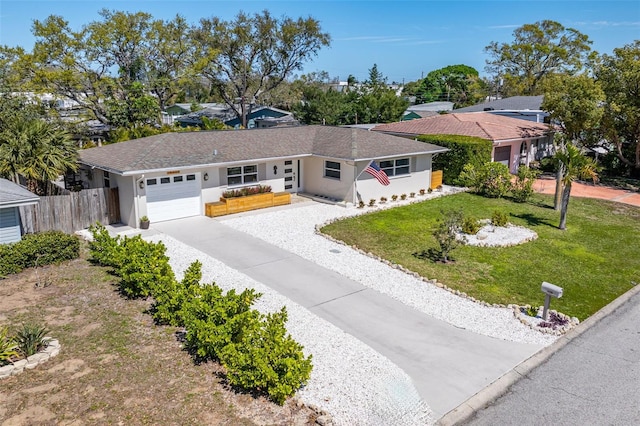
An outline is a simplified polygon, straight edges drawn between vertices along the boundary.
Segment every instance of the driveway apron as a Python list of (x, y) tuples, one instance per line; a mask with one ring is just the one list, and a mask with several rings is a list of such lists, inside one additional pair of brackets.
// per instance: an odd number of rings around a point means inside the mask
[(392, 298), (362, 285), (341, 275), (243, 232), (237, 231), (215, 220), (205, 217), (194, 217), (153, 224), (152, 228), (199, 250), (271, 288), (362, 341), (395, 363), (411, 377), (420, 395), (433, 411), (435, 418), (441, 417), (527, 358), (539, 350), (542, 346), (510, 342), (480, 335), (451, 325), (420, 312)]

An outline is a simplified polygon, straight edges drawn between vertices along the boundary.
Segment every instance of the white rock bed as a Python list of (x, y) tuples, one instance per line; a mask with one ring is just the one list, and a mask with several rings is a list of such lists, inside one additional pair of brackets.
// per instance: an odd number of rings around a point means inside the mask
[(465, 244), (476, 246), (496, 247), (501, 246), (511, 246), (525, 243), (537, 239), (537, 234), (533, 231), (525, 227), (508, 224), (503, 227), (494, 226), (489, 223), (481, 227), (479, 231), (474, 235), (458, 233), (456, 238), (465, 240)]
[[(439, 288), (363, 254), (347, 246), (333, 242), (322, 236), (315, 233), (315, 225), (325, 223), (336, 218), (352, 216), (372, 211), (371, 208), (358, 209), (358, 208), (315, 203), (300, 207), (247, 215), (221, 220), (226, 225), (244, 232), (268, 242), (343, 275), (370, 288), (392, 297), (427, 314), (461, 328), (492, 337), (518, 342), (545, 345), (551, 344), (558, 337), (542, 334), (520, 323), (509, 308), (489, 307), (458, 296), (446, 290)], [(401, 205), (401, 202), (387, 204), (383, 208)]]
[(162, 241), (166, 246), (171, 265), (177, 277), (181, 278), (187, 267), (195, 260), (202, 262), (203, 283), (215, 282), (224, 290), (252, 288), (263, 294), (253, 307), (264, 313), (277, 311), (283, 306), (287, 306), (288, 316), (287, 329), (294, 339), (303, 345), (305, 354), (312, 354), (313, 370), (308, 384), (296, 393), (297, 397), (306, 404), (315, 405), (330, 413), (334, 425), (399, 425), (434, 424), (432, 410), (421, 399), (408, 375), (389, 360), (360, 341), (264, 285), (197, 250), (165, 235), (160, 234), (145, 238), (150, 241)]

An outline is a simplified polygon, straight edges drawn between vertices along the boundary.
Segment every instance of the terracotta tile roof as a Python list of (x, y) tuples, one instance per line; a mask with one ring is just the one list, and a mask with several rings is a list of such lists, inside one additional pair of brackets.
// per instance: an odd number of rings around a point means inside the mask
[(496, 141), (540, 137), (546, 135), (549, 131), (548, 125), (484, 112), (475, 112), (471, 113), (452, 113), (412, 120), (378, 125), (371, 130), (395, 135), (414, 136), (426, 134), (445, 134), (471, 136)]
[(239, 162), (314, 155), (329, 158), (355, 160), (377, 159), (402, 155), (434, 153), (447, 151), (443, 147), (362, 129), (325, 126), (298, 126), (291, 127), (242, 130), (186, 132), (166, 133), (154, 136), (79, 151), (81, 163), (121, 174), (132, 174), (146, 171), (193, 167)]

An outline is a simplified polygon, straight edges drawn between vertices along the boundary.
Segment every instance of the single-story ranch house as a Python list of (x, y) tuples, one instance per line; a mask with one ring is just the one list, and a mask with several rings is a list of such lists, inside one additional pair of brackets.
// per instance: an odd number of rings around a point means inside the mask
[(492, 161), (500, 162), (508, 166), (512, 173), (516, 173), (520, 164), (528, 165), (532, 162), (553, 155), (553, 132), (547, 124), (497, 115), (486, 112), (470, 112), (468, 113), (451, 113), (407, 121), (383, 124), (373, 127), (371, 131), (400, 136), (414, 138), (420, 135), (434, 135), (439, 134), (471, 136), (489, 140), (493, 143)]
[(21, 240), (22, 236), (22, 229), (20, 220), (19, 207), (36, 204), (39, 202), (39, 197), (23, 187), (0, 177), (0, 244), (13, 243)]
[[(347, 203), (352, 203), (418, 191), (430, 187), (432, 156), (448, 150), (439, 146), (361, 129), (321, 126), (317, 125), (247, 130), (207, 131), (180, 133), (167, 133), (80, 151), (80, 162), (86, 176), (85, 187), (118, 187), (122, 223), (137, 227), (142, 216), (147, 216), (152, 221), (161, 221), (204, 214), (204, 203), (218, 202), (225, 190), (268, 184), (274, 192), (301, 193)], [(384, 186), (364, 170), (373, 159), (389, 177), (390, 185)]]

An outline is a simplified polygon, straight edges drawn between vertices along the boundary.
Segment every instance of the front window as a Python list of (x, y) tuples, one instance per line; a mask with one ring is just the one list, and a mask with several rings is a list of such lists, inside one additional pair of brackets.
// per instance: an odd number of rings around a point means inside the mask
[(380, 161), (380, 168), (389, 176), (393, 176), (406, 175), (410, 173), (410, 162), (409, 158), (405, 158), (401, 159)]
[(257, 165), (249, 165), (245, 166), (240, 166), (227, 168), (227, 182), (229, 186), (245, 184), (258, 182)]
[(327, 177), (331, 178), (340, 179), (340, 166), (341, 166), (339, 162), (327, 161), (325, 161), (324, 176)]

